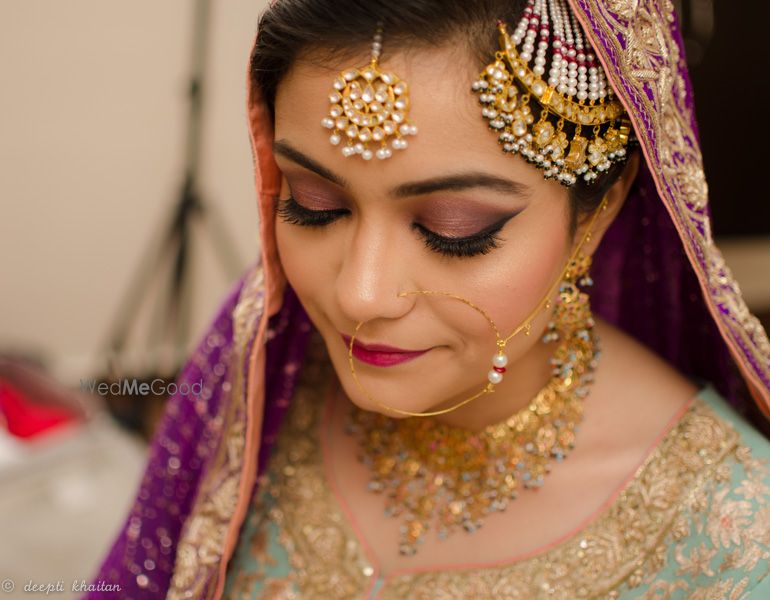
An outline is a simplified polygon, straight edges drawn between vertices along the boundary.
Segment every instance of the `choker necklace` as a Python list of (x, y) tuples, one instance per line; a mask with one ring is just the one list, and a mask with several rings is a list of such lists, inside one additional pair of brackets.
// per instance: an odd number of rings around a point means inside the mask
[(552, 459), (562, 461), (574, 446), (575, 434), (583, 416), (583, 401), (587, 395), (599, 357), (599, 342), (589, 308), (587, 294), (577, 293), (568, 310), (556, 318), (562, 326), (568, 321), (568, 327), (560, 328), (552, 321), (543, 338), (544, 343), (560, 340), (550, 362), (553, 367), (552, 376), (528, 406), (502, 421), (475, 432), (441, 423), (429, 418), (394, 419), (376, 412), (363, 410), (351, 404), (345, 431), (357, 438), (361, 453), (359, 457), (372, 473), (368, 489), (386, 496), (385, 515), (402, 518), (399, 546), (400, 555), (414, 555), (434, 522), (441, 540), (460, 527), (469, 533), (479, 530), (488, 514), (503, 511), (511, 500), (516, 498), (520, 489), (536, 489), (542, 486)]

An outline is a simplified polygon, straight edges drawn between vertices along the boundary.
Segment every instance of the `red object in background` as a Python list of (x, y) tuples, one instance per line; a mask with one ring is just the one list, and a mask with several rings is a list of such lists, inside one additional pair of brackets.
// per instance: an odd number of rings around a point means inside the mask
[(74, 413), (61, 407), (48, 406), (33, 402), (21, 392), (4, 381), (0, 380), (0, 422), (5, 421), (4, 425), (12, 435), (22, 438), (30, 438), (43, 434), (47, 431), (78, 420), (78, 416)]

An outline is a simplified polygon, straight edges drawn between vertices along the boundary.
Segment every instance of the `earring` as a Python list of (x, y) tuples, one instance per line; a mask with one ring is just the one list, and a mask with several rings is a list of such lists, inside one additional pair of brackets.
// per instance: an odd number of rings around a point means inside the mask
[[(595, 323), (590, 306), (589, 295), (577, 286), (588, 287), (594, 285), (589, 273), (591, 257), (578, 253), (575, 259), (570, 262), (560, 285), (552, 320), (548, 324), (547, 332), (542, 337), (542, 343), (560, 342), (550, 360), (553, 375), (562, 387), (571, 385), (576, 375), (580, 374), (582, 385), (575, 389), (575, 395), (579, 398), (584, 398), (588, 393), (587, 385), (594, 381), (594, 373), (601, 355), (598, 336), (594, 332)], [(587, 367), (580, 362), (589, 356)]]
[[(380, 71), (378, 63), (382, 48), (382, 27), (380, 23), (374, 37), (370, 64), (364, 67), (343, 70), (334, 81), (329, 97), (330, 106), (328, 115), (321, 120), (322, 126), (333, 131), (328, 139), (334, 147), (342, 144), (341, 151), (345, 157), (359, 155), (365, 160), (370, 160), (375, 156), (380, 159), (390, 158), (394, 150), (402, 150), (409, 146), (405, 136), (416, 135), (417, 129), (408, 118), (410, 103), (407, 84), (393, 73)], [(370, 147), (370, 143), (380, 146), (374, 152)]]
[(593, 281), (589, 274), (591, 263), (591, 257), (580, 253), (568, 263), (563, 279), (560, 283), (558, 295), (553, 314), (553, 319), (547, 324), (547, 330), (542, 339), (545, 344), (569, 338), (578, 330), (593, 323), (588, 294), (577, 286), (588, 287), (593, 286)]

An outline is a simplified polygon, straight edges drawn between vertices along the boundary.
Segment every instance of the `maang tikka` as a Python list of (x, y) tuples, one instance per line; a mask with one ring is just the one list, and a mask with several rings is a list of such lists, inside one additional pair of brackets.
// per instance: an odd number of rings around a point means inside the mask
[(382, 24), (379, 23), (374, 38), (370, 63), (364, 67), (344, 69), (334, 81), (329, 96), (330, 107), (328, 115), (321, 120), (322, 126), (333, 131), (328, 139), (335, 146), (341, 146), (341, 152), (346, 157), (359, 155), (365, 160), (370, 160), (375, 156), (380, 159), (390, 158), (395, 150), (402, 150), (409, 146), (405, 136), (416, 136), (417, 128), (408, 118), (410, 102), (407, 83), (391, 72), (382, 72), (378, 66), (382, 48)]

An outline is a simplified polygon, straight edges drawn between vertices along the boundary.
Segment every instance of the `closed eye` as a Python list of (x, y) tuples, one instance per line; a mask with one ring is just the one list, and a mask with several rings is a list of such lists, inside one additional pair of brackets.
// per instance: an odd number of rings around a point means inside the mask
[[(413, 223), (412, 228), (416, 230), (428, 248), (432, 251), (445, 256), (462, 258), (486, 254), (499, 247), (501, 240), (497, 235), (509, 219), (516, 215), (509, 215), (475, 234), (459, 237), (450, 237), (437, 234), (421, 224)], [(276, 213), (284, 222), (304, 227), (318, 228), (328, 225), (351, 211), (345, 208), (337, 209), (311, 210), (296, 202), (293, 196), (278, 201)]]
[(431, 250), (448, 256), (459, 257), (468, 257), (486, 254), (499, 247), (500, 238), (496, 235), (502, 228), (504, 224), (497, 224), (491, 228), (487, 228), (476, 234), (460, 237), (452, 237), (442, 236), (414, 222), (413, 228), (417, 230)]
[(306, 227), (322, 227), (332, 222), (344, 214), (349, 212), (348, 209), (337, 209), (311, 210), (301, 205), (291, 196), (286, 199), (281, 201), (275, 212), (283, 219), (283, 221), (288, 223)]

